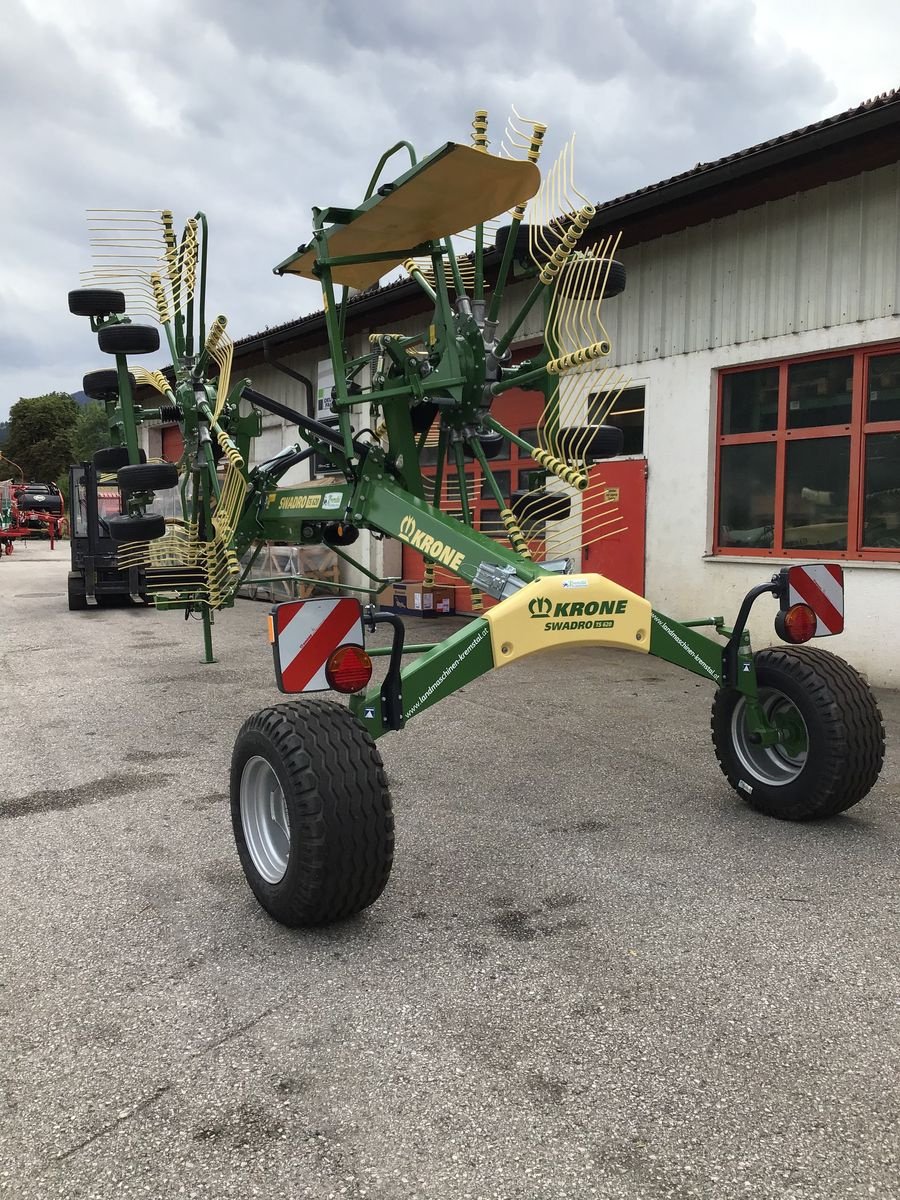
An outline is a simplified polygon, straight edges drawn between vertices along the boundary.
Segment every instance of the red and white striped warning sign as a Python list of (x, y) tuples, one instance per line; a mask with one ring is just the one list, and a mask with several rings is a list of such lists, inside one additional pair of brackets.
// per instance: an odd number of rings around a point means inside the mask
[(347, 644), (364, 645), (360, 604), (356, 599), (344, 597), (291, 601), (277, 605), (271, 612), (271, 628), (278, 686), (281, 691), (290, 693), (329, 690), (325, 669), (327, 660), (339, 646)]
[(841, 633), (844, 627), (844, 592), (842, 567), (834, 563), (791, 567), (788, 573), (788, 604), (805, 603), (812, 609), (817, 618), (816, 638)]

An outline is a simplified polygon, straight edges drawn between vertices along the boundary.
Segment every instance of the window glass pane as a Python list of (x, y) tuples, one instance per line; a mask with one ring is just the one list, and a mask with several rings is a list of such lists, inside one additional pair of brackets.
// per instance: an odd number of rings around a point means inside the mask
[[(96, 490), (98, 515), (101, 520), (117, 515), (122, 511), (121, 493), (115, 485), (109, 486), (98, 486)], [(152, 505), (148, 511), (153, 511)]]
[(849, 424), (851, 417), (852, 393), (852, 357), (797, 363), (790, 366), (788, 372), (788, 406), (787, 423), (789, 428), (805, 428), (828, 425)]
[(779, 370), (776, 366), (757, 370), (740, 372), (724, 375), (723, 388), (722, 433), (727, 434), (738, 434), (771, 431), (777, 429), (777, 421)]
[[(503, 495), (508, 499), (509, 495), (511, 473), (507, 470), (497, 471), (492, 470), (492, 474)], [(485, 477), (482, 483), (481, 498), (490, 501), (494, 501), (494, 495), (487, 478)]]
[(900, 434), (893, 433), (866, 437), (865, 475), (864, 482), (863, 545), (874, 548), (900, 549)]
[(499, 510), (495, 508), (482, 507), (477, 526), (480, 531), (492, 537), (500, 536), (503, 530), (503, 526), (499, 516)]
[(867, 421), (900, 421), (900, 354), (873, 357), (869, 359)]
[(773, 545), (776, 444), (772, 442), (755, 444), (742, 444), (722, 447), (720, 462), (719, 544), (723, 547), (751, 546), (769, 548)]
[(785, 502), (784, 513), (784, 549), (841, 550), (847, 549), (847, 533), (850, 438), (838, 437), (790, 442), (786, 448)]
[(604, 419), (604, 423), (619, 427), (624, 435), (623, 455), (643, 455), (645, 407), (645, 388), (637, 387), (623, 390), (616, 400), (612, 408)]

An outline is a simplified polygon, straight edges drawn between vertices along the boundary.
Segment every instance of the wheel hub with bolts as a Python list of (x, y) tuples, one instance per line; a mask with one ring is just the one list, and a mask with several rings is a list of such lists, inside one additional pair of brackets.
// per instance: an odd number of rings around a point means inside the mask
[(744, 767), (758, 778), (775, 787), (797, 779), (806, 763), (809, 741), (809, 734), (801, 713), (788, 697), (774, 689), (762, 688), (759, 693), (758, 703), (769, 729), (762, 734), (754, 729), (748, 701), (742, 698), (735, 707), (732, 718), (732, 734), (735, 750)]
[(243, 769), (240, 785), (240, 803), (241, 815), (248, 851), (255, 867), (266, 882), (274, 884), (281, 882), (287, 869), (290, 847), (290, 825), (283, 789), (272, 766), (262, 756), (254, 756), (248, 760)]

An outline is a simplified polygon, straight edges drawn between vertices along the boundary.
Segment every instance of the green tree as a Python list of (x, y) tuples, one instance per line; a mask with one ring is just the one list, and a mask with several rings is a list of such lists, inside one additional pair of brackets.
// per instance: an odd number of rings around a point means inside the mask
[(72, 461), (79, 462), (92, 460), (94, 452), (109, 445), (109, 425), (104, 405), (93, 400), (79, 407), (72, 443), (74, 457)]
[(69, 466), (73, 457), (73, 438), (78, 416), (78, 406), (69, 394), (56, 392), (37, 397), (20, 399), (10, 410), (8, 439), (3, 453), (21, 466), (27, 479), (44, 482), (54, 480)]

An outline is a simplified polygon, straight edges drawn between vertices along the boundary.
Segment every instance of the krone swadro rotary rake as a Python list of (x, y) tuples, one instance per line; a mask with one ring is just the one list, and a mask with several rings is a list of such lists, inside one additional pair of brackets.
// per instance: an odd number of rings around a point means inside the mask
[[(207, 660), (212, 660), (211, 623), (214, 611), (231, 604), (256, 547), (266, 541), (329, 545), (348, 562), (360, 530), (402, 541), (425, 558), (425, 584), (451, 577), (470, 589), (475, 618), (436, 646), (406, 645), (401, 619), (346, 595), (277, 605), (269, 617), (277, 679), (282, 692), (344, 691), (349, 705), (307, 696), (260, 711), (239, 732), (232, 760), (231, 803), (238, 852), (251, 889), (271, 915), (288, 925), (319, 924), (354, 914), (375, 901), (387, 883), (393, 855), (393, 812), (376, 740), (488, 671), (549, 647), (618, 647), (663, 658), (713, 684), (712, 736), (721, 768), (740, 796), (761, 812), (790, 820), (829, 816), (858, 803), (879, 777), (884, 743), (880, 714), (866, 682), (840, 658), (800, 644), (842, 628), (842, 575), (834, 563), (787, 567), (748, 594), (730, 627), (719, 616), (679, 623), (601, 574), (573, 572), (572, 552), (581, 549), (583, 528), (602, 538), (623, 529), (618, 510), (602, 488), (587, 490), (589, 466), (620, 451), (621, 433), (603, 421), (627, 382), (603, 363), (610, 350), (600, 307), (626, 286), (614, 239), (590, 233), (594, 209), (575, 189), (571, 143), (541, 183), (538, 163), (546, 127), (513, 115), (498, 155), (489, 150), (486, 113), (477, 113), (471, 145), (448, 143), (420, 161), (405, 141), (385, 152), (358, 207), (313, 209), (313, 235), (275, 269), (320, 283), (334, 376), (332, 417), (320, 420), (276, 402), (231, 376), (232, 348), (224, 317), (206, 320), (206, 219), (198, 213), (177, 237), (170, 213), (92, 213), (96, 266), (69, 300), (71, 311), (90, 317), (102, 349), (117, 358), (102, 387), (116, 449), (103, 452), (105, 470), (116, 455), (124, 512), (108, 522), (123, 569), (141, 572), (141, 586), (160, 608), (179, 607), (203, 616)], [(363, 354), (349, 354), (346, 324), (352, 290), (367, 289), (401, 266), (425, 296), (429, 314), (417, 334), (372, 333)], [(161, 416), (180, 423), (186, 449), (178, 466), (139, 462), (137, 424)], [(496, 398), (514, 387), (544, 396), (535, 445), (505, 427), (491, 411)], [(263, 410), (285, 417), (299, 429), (297, 444), (250, 468), (250, 449)], [(752, 603), (764, 593), (777, 597), (776, 631), (786, 646), (753, 653), (746, 627)], [(500, 484), (490, 461), (512, 442), (537, 465), (524, 489)], [(128, 368), (128, 356), (157, 348), (162, 327), (173, 361), (167, 374)], [(473, 526), (472, 486), (493, 498), (500, 515), (494, 537)], [(511, 349), (528, 317), (543, 329), (542, 345), (515, 365)], [(331, 477), (279, 487), (285, 472), (315, 455)], [(181, 515), (167, 519), (150, 511), (154, 491), (178, 485)], [(365, 634), (381, 621), (392, 628), (392, 645), (364, 650)], [(134, 383), (150, 384), (161, 396), (155, 409), (136, 405)], [(372, 656), (389, 657), (382, 682), (372, 685)], [(524, 298), (512, 305), (508, 283), (525, 281)], [(399, 175), (384, 176), (396, 155), (409, 156)], [(154, 317), (155, 325), (133, 324), (125, 309)], [(425, 447), (433, 456), (434, 472), (422, 474)], [(374, 593), (385, 584), (368, 571)]]

